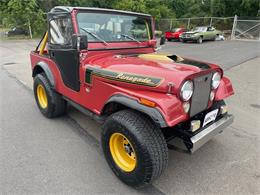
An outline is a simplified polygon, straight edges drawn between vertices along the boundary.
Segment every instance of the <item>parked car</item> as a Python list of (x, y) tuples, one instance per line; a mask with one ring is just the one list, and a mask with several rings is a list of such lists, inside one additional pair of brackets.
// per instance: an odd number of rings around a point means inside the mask
[(199, 27), (195, 27), (192, 31), (186, 32), (182, 34), (181, 33), (180, 40), (183, 42), (191, 41), (196, 42), (200, 44), (205, 40), (215, 40), (218, 36), (222, 34), (222, 32), (218, 30), (217, 31), (214, 27), (208, 26), (203, 26)]
[(8, 36), (23, 35), (28, 35), (28, 31), (27, 31), (23, 29), (18, 27), (15, 27), (10, 30), (11, 31), (6, 32), (7, 37)]
[[(48, 16), (48, 29), (37, 47), (30, 53), (34, 95), (39, 110), (46, 118), (54, 118), (65, 114), (67, 103), (73, 106), (102, 124), (101, 145), (107, 162), (117, 177), (127, 184), (136, 187), (141, 187), (150, 183), (161, 175), (167, 166), (168, 158), (168, 150), (167, 146), (171, 140), (177, 137), (182, 140), (188, 152), (194, 152), (233, 122), (233, 116), (229, 114), (224, 100), (234, 93), (230, 80), (223, 75), (223, 70), (217, 65), (186, 58), (174, 54), (168, 55), (156, 53), (156, 38), (153, 29), (154, 24), (152, 16), (147, 14), (97, 8), (59, 6), (52, 9)], [(163, 38), (161, 44), (165, 43), (164, 35)], [(37, 129), (37, 120), (34, 125)]]
[(165, 32), (165, 37), (168, 41), (175, 40), (179, 40), (180, 35), (187, 31), (185, 28), (176, 28), (174, 29), (173, 29), (169, 31)]

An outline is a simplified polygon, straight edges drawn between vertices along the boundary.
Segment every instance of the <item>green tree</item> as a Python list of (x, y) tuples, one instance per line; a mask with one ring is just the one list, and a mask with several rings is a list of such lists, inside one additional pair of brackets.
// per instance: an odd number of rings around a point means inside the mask
[(116, 2), (114, 2), (113, 7), (113, 8), (123, 10), (125, 10), (137, 12), (145, 12), (147, 11), (145, 3), (147, 1), (143, 0), (120, 0)]
[[(97, 7), (118, 9), (146, 13), (150, 14), (158, 20), (165, 18), (207, 16), (215, 16), (222, 17), (238, 15), (244, 17), (242, 16), (256, 17), (260, 12), (260, 0), (185, 0), (0, 0), (0, 23), (6, 27), (11, 27), (18, 26), (28, 28), (29, 21), (32, 27), (32, 31), (34, 35), (41, 34), (46, 30), (46, 13), (50, 11), (55, 6), (61, 5), (72, 6), (82, 6)], [(170, 25), (166, 24), (164, 25), (168, 26)]]
[(3, 25), (9, 27), (17, 27), (28, 28), (30, 24), (31, 26), (34, 34), (36, 34), (40, 33), (44, 25), (45, 21), (45, 17), (43, 11), (38, 7), (37, 2), (36, 0), (22, 0), (24, 1), (16, 0), (10, 0), (8, 1), (3, 1), (1, 2), (1, 6), (0, 13), (3, 21)]
[(114, 2), (113, 7), (115, 9), (127, 10), (137, 12), (147, 13), (153, 15), (157, 20), (162, 18), (169, 17), (174, 17), (175, 15), (165, 2), (167, 2), (163, 0), (119, 0)]

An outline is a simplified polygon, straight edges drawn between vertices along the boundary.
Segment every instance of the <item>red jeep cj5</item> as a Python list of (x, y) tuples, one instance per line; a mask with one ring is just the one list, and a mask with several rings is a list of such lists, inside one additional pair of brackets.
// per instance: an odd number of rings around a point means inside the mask
[[(176, 143), (175, 139), (181, 139), (185, 150), (194, 152), (214, 136), (219, 133), (233, 121), (233, 117), (228, 114), (224, 99), (233, 94), (231, 82), (223, 75), (223, 70), (217, 65), (198, 61), (172, 54), (168, 55), (157, 54), (153, 20), (151, 16), (145, 14), (123, 11), (93, 8), (73, 7), (55, 7), (48, 14), (48, 29), (36, 50), (31, 52), (32, 75), (34, 79), (34, 94), (38, 107), (44, 116), (51, 118), (63, 115), (66, 110), (66, 105), (70, 104), (103, 124), (103, 131), (101, 137), (102, 146), (106, 160), (113, 171), (121, 180), (129, 185), (136, 187), (144, 186), (160, 176), (167, 164), (168, 158), (168, 146), (172, 146)], [(162, 38), (161, 44), (165, 43)]]

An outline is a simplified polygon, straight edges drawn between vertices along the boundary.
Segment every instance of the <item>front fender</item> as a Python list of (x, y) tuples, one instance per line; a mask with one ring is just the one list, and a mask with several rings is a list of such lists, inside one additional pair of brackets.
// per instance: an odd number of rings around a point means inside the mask
[(231, 82), (228, 78), (224, 77), (223, 77), (218, 88), (216, 92), (215, 99), (217, 101), (222, 100), (234, 94), (234, 92)]
[(121, 95), (117, 94), (109, 98), (109, 99), (106, 104), (114, 102), (114, 103), (118, 103), (130, 108), (141, 112), (151, 117), (152, 120), (162, 128), (168, 126), (163, 116), (159, 110), (155, 108), (145, 106), (141, 104), (136, 100), (123, 95)]

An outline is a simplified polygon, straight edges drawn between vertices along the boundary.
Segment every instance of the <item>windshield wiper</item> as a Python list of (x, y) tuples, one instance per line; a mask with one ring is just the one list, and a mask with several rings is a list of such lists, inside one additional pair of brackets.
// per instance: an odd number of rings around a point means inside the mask
[(106, 46), (108, 45), (108, 43), (97, 35), (96, 34), (82, 28), (80, 28), (80, 29), (89, 34), (93, 37), (99, 40)]
[(124, 34), (120, 34), (120, 35), (129, 39), (135, 41), (140, 44), (141, 42), (134, 38), (128, 35)]

